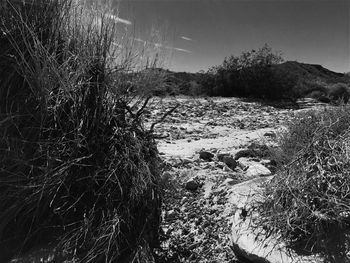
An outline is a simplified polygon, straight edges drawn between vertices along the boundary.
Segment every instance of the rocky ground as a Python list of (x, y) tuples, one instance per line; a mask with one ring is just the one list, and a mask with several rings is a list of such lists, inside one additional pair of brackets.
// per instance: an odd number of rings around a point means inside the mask
[(275, 168), (275, 162), (271, 157), (266, 146), (274, 147), (276, 140), (276, 131), (298, 111), (290, 109), (279, 109), (253, 102), (247, 102), (234, 98), (230, 99), (218, 98), (205, 99), (181, 98), (169, 98), (161, 100), (155, 100), (150, 104), (146, 117), (149, 124), (162, 118), (165, 112), (178, 105), (177, 109), (161, 123), (156, 126), (156, 132), (159, 137), (158, 142), (158, 147), (164, 163), (163, 181), (165, 189), (162, 229), (162, 247), (158, 252), (158, 262), (239, 262), (233, 251), (230, 238), (232, 219), (238, 207), (227, 206), (232, 187), (250, 179), (272, 175)]
[[(248, 102), (233, 98), (180, 98), (154, 99), (144, 112), (146, 126), (151, 127), (152, 123), (160, 122), (155, 126), (158, 146), (163, 165), (162, 183), (164, 187), (164, 198), (163, 202), (161, 244), (156, 253), (156, 263), (185, 262), (208, 262), (215, 263), (244, 262), (236, 254), (243, 254), (245, 258), (252, 258), (248, 253), (252, 243), (250, 239), (242, 238), (242, 229), (244, 237), (251, 237), (255, 241), (255, 234), (248, 232), (239, 223), (247, 224), (246, 216), (249, 209), (246, 204), (251, 197), (250, 190), (263, 181), (269, 180), (274, 174), (276, 163), (270, 153), (270, 149), (276, 146), (276, 135), (286, 122), (301, 110), (280, 109), (254, 102)], [(50, 247), (33, 250), (20, 258), (15, 258), (10, 262), (57, 262), (52, 256), (55, 252)], [(299, 105), (307, 108), (316, 106), (307, 101)], [(172, 114), (163, 119), (164, 113), (176, 107)], [(280, 261), (266, 261), (264, 256), (255, 262), (282, 262)], [(239, 239), (239, 246), (234, 242)], [(243, 250), (244, 245), (249, 250)], [(258, 257), (253, 254), (253, 259)]]

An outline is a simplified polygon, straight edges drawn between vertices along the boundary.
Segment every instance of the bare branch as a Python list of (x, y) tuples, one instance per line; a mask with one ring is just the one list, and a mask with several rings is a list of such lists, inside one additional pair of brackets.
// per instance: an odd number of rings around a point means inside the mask
[(162, 122), (163, 122), (166, 117), (174, 112), (180, 105), (179, 103), (176, 105), (171, 109), (164, 114), (161, 119), (153, 123), (150, 128), (149, 132), (152, 133), (154, 129), (154, 126)]

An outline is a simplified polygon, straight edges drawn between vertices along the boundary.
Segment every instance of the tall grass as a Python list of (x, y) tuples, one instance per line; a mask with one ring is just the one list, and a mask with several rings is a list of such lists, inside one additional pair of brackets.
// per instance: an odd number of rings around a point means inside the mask
[(350, 126), (350, 107), (343, 107), (326, 109), (318, 111), (310, 111), (298, 117), (289, 124), (287, 130), (281, 138), (279, 155), (284, 166), (270, 183), (266, 187), (263, 194), (264, 200), (259, 206), (260, 215), (259, 224), (264, 226), (272, 232), (278, 234), (283, 241), (302, 252), (307, 253), (319, 253), (323, 255), (327, 262), (345, 262), (349, 250), (350, 216), (350, 160), (349, 156)]
[[(40, 242), (54, 242), (66, 258), (82, 262), (114, 262), (124, 260), (135, 260), (141, 255), (140, 248), (155, 246), (157, 242), (161, 199), (158, 184), (159, 174), (157, 149), (151, 133), (144, 129), (139, 116), (143, 112), (132, 113), (129, 103), (137, 93), (140, 99), (137, 103), (143, 103), (142, 98), (148, 97), (149, 84), (160, 85), (161, 81), (157, 77), (144, 74), (138, 75), (139, 83), (128, 74), (138, 66), (139, 53), (133, 51), (117, 24), (110, 16), (110, 5), (96, 10), (77, 1), (67, 0), (39, 0), (30, 2), (6, 1), (6, 7), (0, 10), (0, 239), (2, 245), (15, 243), (14, 252), (19, 253)], [(140, 83), (145, 86), (140, 92)], [(134, 85), (134, 90), (130, 91), (130, 85)]]

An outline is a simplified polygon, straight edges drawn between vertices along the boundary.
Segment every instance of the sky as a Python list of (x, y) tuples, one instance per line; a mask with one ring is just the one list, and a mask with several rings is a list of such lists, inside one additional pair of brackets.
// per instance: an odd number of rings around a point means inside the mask
[[(262, 47), (265, 43), (277, 51), (281, 51), (285, 60), (290, 60), (320, 65), (337, 72), (350, 72), (350, 1), (346, 0), (122, 0), (118, 5), (118, 17), (127, 30), (131, 31), (137, 41), (152, 41), (160, 47), (169, 51), (170, 58), (165, 67), (175, 71), (197, 72), (222, 63), (225, 57), (232, 55), (239, 56), (242, 52)], [(156, 32), (160, 35), (158, 40), (150, 40), (151, 32)]]

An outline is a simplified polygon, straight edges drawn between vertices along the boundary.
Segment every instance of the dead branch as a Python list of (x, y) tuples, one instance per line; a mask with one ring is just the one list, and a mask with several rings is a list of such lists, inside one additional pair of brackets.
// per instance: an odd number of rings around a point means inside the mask
[(161, 119), (153, 123), (150, 128), (149, 132), (152, 133), (154, 129), (155, 125), (159, 124), (159, 123), (163, 122), (166, 117), (174, 112), (180, 105), (179, 103), (176, 105), (171, 109), (164, 114)]

